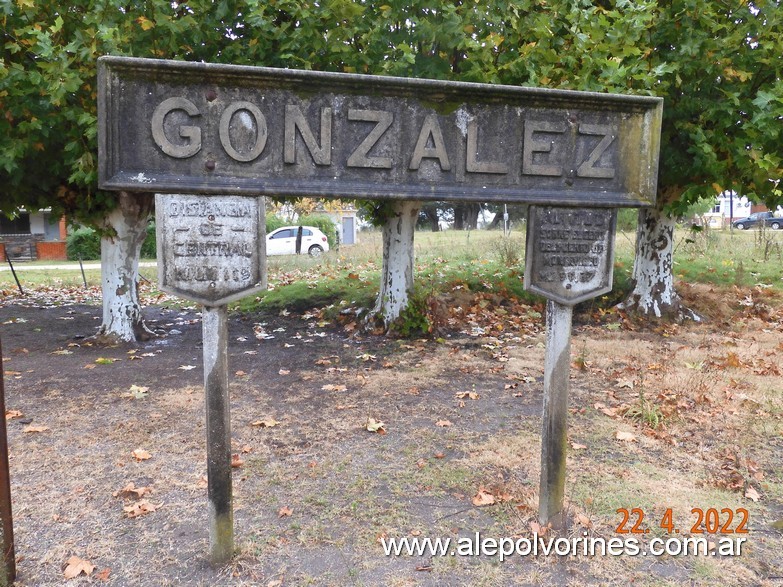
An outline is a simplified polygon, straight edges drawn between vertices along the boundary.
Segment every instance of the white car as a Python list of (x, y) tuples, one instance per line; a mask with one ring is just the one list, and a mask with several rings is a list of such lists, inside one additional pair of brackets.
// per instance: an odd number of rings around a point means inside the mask
[(302, 232), (302, 236), (300, 252), (302, 254), (306, 253), (312, 256), (316, 257), (329, 250), (328, 240), (325, 234), (316, 227), (308, 226), (285, 226), (277, 229), (268, 234), (266, 238), (266, 252), (268, 256), (275, 255), (291, 255), (296, 254), (296, 242), (299, 229), (301, 228)]

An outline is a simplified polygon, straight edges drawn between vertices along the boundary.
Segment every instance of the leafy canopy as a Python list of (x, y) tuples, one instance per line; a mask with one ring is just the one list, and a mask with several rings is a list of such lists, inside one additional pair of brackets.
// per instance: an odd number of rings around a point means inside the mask
[(669, 0), (469, 0), (375, 1), (326, 0), (316, 3), (303, 0), (148, 0), (122, 6), (111, 0), (0, 0), (3, 39), (0, 78), (0, 196), (1, 208), (50, 206), (84, 220), (98, 219), (113, 206), (114, 196), (97, 190), (96, 95), (96, 61), (100, 55), (111, 54), (496, 83), (659, 95), (665, 98), (659, 189), (662, 200), (676, 206), (729, 188), (773, 202), (781, 198), (775, 184), (783, 175), (780, 144), (783, 113), (783, 34), (780, 2), (769, 0)]

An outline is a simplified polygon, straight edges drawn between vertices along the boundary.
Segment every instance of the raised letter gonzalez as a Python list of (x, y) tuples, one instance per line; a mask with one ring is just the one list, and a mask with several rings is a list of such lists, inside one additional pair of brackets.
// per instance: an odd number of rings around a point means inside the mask
[(661, 99), (501, 86), (112, 57), (99, 60), (99, 118), (100, 184), (101, 188), (183, 193), (302, 195), (327, 197), (394, 198), (522, 202), (585, 206), (636, 206), (654, 203), (662, 103)]

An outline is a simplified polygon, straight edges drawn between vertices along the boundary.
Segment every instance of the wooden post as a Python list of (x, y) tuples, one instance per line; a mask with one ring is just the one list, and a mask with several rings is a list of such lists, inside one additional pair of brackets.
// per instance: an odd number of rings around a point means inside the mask
[(546, 339), (542, 433), (541, 467), (539, 501), (539, 523), (544, 526), (551, 523), (553, 527), (561, 527), (563, 523), (563, 502), (566, 472), (567, 440), (567, 419), (570, 361), (570, 346), (572, 319), (572, 306), (549, 300), (547, 304), (546, 321)]
[(10, 479), (6, 422), (5, 415), (5, 394), (3, 378), (2, 347), (0, 343), (0, 415), (0, 465), (0, 530), (2, 530), (2, 539), (0, 543), (2, 550), (2, 575), (0, 575), (0, 586), (9, 586), (13, 584), (16, 577), (15, 554), (11, 501)]
[(231, 558), (234, 551), (230, 430), (230, 407), (228, 387), (227, 332), (227, 305), (214, 307), (203, 306), (202, 314), (204, 381), (206, 400), (207, 460), (209, 516), (210, 561), (215, 566), (226, 564)]

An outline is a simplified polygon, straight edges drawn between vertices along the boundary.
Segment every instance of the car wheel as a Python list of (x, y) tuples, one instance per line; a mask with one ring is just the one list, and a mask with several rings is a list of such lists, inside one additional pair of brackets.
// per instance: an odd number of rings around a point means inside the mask
[(779, 230), (781, 227), (781, 223), (777, 221), (773, 222), (770, 225), (773, 230)]
[(736, 226), (737, 229), (739, 230), (743, 230), (746, 228), (745, 224), (741, 223), (738, 223)]
[(308, 252), (310, 256), (315, 257), (319, 257), (323, 252), (324, 251), (322, 247), (318, 245), (314, 245), (309, 248)]

